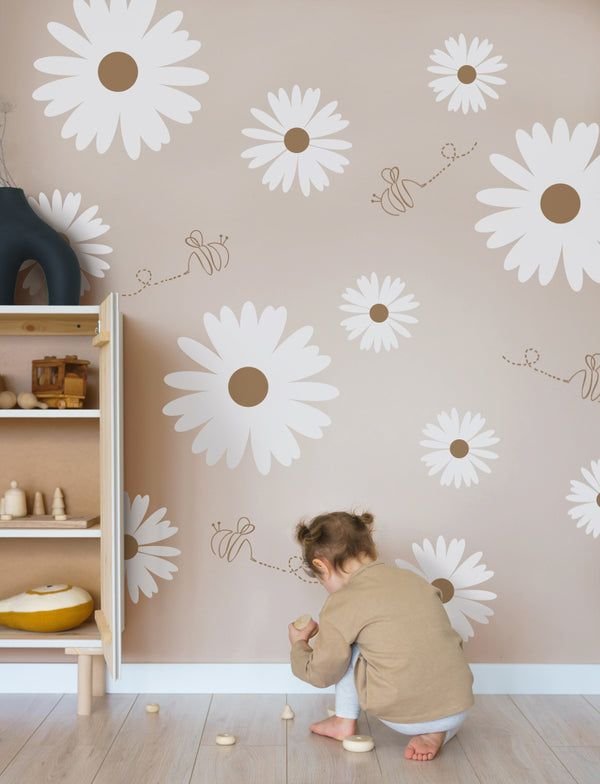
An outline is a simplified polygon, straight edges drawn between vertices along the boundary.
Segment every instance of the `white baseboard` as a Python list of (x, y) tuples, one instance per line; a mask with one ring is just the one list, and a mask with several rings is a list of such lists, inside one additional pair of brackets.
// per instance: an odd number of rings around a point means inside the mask
[[(123, 663), (122, 676), (118, 681), (108, 680), (107, 692), (119, 693), (315, 693), (334, 689), (318, 690), (293, 677), (288, 663), (258, 664), (150, 663)], [(600, 694), (600, 664), (472, 664), (475, 694)], [(76, 663), (0, 663), (0, 693), (75, 693), (77, 684)]]

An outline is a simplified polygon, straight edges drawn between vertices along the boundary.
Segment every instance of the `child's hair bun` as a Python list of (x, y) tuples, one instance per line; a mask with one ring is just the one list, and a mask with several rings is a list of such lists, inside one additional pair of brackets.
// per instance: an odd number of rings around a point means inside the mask
[(365, 512), (357, 516), (357, 519), (364, 525), (369, 528), (373, 525), (374, 521), (374, 515), (369, 512)]
[(302, 544), (309, 535), (310, 531), (308, 527), (304, 522), (300, 522), (296, 527), (296, 538), (298, 543)]

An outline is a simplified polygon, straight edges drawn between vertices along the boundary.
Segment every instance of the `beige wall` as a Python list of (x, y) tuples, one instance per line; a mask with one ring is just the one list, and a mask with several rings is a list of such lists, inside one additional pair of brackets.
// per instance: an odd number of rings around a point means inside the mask
[[(497, 152), (523, 164), (514, 133), (540, 123), (550, 132), (559, 116), (570, 126), (598, 121), (597, 49), (600, 9), (593, 0), (506, 2), (279, 2), (211, 2), (159, 0), (154, 20), (181, 8), (182, 26), (203, 48), (181, 64), (208, 72), (208, 83), (180, 88), (203, 103), (190, 124), (166, 120), (172, 140), (157, 152), (143, 146), (138, 161), (127, 156), (118, 133), (108, 151), (100, 156), (93, 141), (84, 151), (60, 134), (68, 114), (46, 118), (32, 91), (54, 78), (33, 68), (36, 58), (70, 53), (45, 30), (51, 20), (79, 30), (70, 0), (43, 2), (2, 3), (1, 96), (17, 105), (9, 120), (5, 149), (14, 177), (29, 195), (81, 192), (81, 209), (94, 205), (109, 230), (95, 241), (112, 247), (105, 278), (94, 278), (83, 302), (99, 302), (109, 290), (127, 294), (140, 288), (135, 271), (148, 267), (155, 281), (183, 272), (191, 249), (183, 241), (196, 228), (208, 242), (228, 234), (229, 266), (210, 277), (196, 267), (189, 275), (121, 299), (126, 318), (125, 369), (126, 492), (149, 497), (148, 514), (162, 507), (177, 532), (157, 544), (181, 550), (166, 559), (178, 566), (171, 582), (157, 577), (158, 593), (126, 601), (125, 661), (281, 661), (287, 657), (286, 623), (302, 612), (318, 613), (325, 594), (284, 571), (294, 552), (293, 527), (298, 518), (334, 508), (369, 508), (376, 516), (376, 536), (382, 559), (415, 561), (410, 546), (427, 538), (465, 539), (465, 558), (477, 551), (494, 575), (476, 588), (495, 592), (489, 626), (476, 623), (467, 650), (472, 662), (598, 662), (598, 542), (568, 516), (570, 483), (598, 457), (598, 404), (582, 398), (579, 377), (569, 385), (503, 361), (502, 354), (519, 363), (527, 346), (542, 353), (538, 367), (565, 379), (584, 366), (584, 354), (598, 351), (598, 284), (587, 278), (581, 291), (571, 289), (561, 265), (547, 287), (502, 268), (510, 246), (490, 250), (474, 223), (497, 210), (475, 199), (482, 189), (514, 186), (493, 167), (488, 156)], [(311, 404), (332, 419), (320, 440), (297, 436), (301, 456), (287, 468), (274, 460), (269, 474), (261, 475), (249, 450), (235, 469), (223, 459), (211, 466), (190, 448), (199, 429), (178, 433), (162, 407), (185, 393), (164, 384), (166, 374), (200, 368), (179, 349), (177, 339), (185, 336), (211, 347), (202, 316), (228, 306), (238, 317), (245, 302), (288, 309), (284, 338), (307, 324), (315, 329), (311, 341), (332, 363), (310, 380), (335, 386), (340, 396)], [(288, 194), (261, 184), (264, 168), (250, 169), (240, 153), (256, 143), (240, 130), (260, 126), (250, 113), (252, 106), (270, 112), (266, 92), (297, 85), (321, 89), (321, 106), (335, 99), (347, 127), (332, 136), (352, 143), (344, 173), (329, 172), (330, 186), (305, 198), (296, 181)], [(412, 313), (419, 320), (391, 351), (362, 351), (342, 326), (342, 293), (373, 272), (401, 278), (420, 305)], [(435, 102), (429, 55), (460, 33), (489, 39), (508, 67), (496, 75), (506, 80), (483, 112), (449, 112), (447, 99)], [(423, 428), (452, 407), (481, 414), (500, 441), (490, 448), (498, 454), (475, 486), (445, 487), (424, 465)], [(384, 189), (379, 171), (397, 165), (401, 175), (424, 183), (447, 163), (439, 149), (451, 141), (459, 154), (477, 146), (423, 189), (414, 189), (414, 207), (402, 215), (390, 216), (369, 198)], [(232, 530), (243, 515), (257, 527), (250, 535), (255, 560), (281, 567), (280, 571), (251, 562), (247, 544), (232, 563), (215, 556), (210, 550), (213, 523)], [(589, 210), (581, 218), (581, 238), (591, 234)]]

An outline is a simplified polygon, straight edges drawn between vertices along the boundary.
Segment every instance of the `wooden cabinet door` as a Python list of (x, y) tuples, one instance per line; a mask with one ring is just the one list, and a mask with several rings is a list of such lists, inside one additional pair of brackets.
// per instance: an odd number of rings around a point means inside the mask
[(121, 634), (124, 627), (124, 561), (123, 544), (124, 540), (123, 499), (122, 396), (122, 317), (119, 312), (118, 295), (112, 293), (100, 305), (100, 332), (95, 341), (100, 347), (99, 372), (100, 417), (101, 573), (101, 607), (96, 613), (96, 620), (101, 633), (104, 652), (108, 670), (114, 679), (120, 677), (121, 653)]

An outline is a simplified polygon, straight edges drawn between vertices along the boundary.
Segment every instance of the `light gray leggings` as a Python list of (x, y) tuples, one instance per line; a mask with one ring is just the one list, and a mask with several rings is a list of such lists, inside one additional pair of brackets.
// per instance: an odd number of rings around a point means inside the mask
[[(354, 667), (360, 651), (356, 642), (352, 647), (352, 654), (349, 666), (345, 674), (336, 686), (335, 692), (336, 696), (336, 716), (346, 718), (357, 719), (360, 713), (360, 706), (354, 680)], [(390, 722), (386, 720), (380, 719), (386, 725), (399, 733), (407, 735), (416, 735), (434, 732), (446, 732), (445, 743), (455, 735), (466, 717), (467, 713), (465, 711), (460, 713), (427, 722), (402, 724)]]

